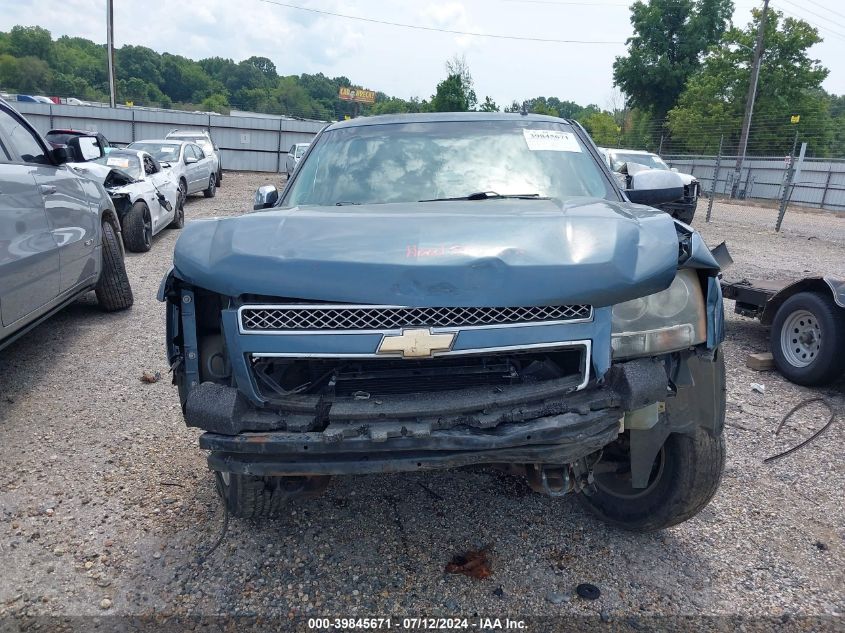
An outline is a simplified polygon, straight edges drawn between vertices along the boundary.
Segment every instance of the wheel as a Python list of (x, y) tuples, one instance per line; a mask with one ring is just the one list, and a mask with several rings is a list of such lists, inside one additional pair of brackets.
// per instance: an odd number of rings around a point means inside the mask
[(123, 233), (124, 243), (127, 249), (132, 252), (146, 252), (150, 250), (152, 241), (152, 224), (149, 209), (145, 202), (139, 200), (135, 203), (127, 214), (123, 217)]
[(174, 218), (167, 228), (174, 229), (180, 229), (184, 227), (185, 214), (184, 209), (184, 199), (181, 195), (181, 190), (180, 195), (177, 197), (177, 201)]
[(216, 186), (219, 187), (221, 186), (223, 177), (222, 168), (219, 168), (216, 175)]
[(179, 191), (178, 192), (178, 198), (181, 202), (183, 206), (187, 200), (188, 194), (186, 181), (180, 178), (178, 187)]
[(133, 305), (134, 299), (126, 271), (121, 247), (115, 229), (108, 221), (102, 223), (102, 271), (95, 289), (95, 293), (100, 307), (106, 311), (115, 311), (129, 308)]
[(772, 323), (770, 343), (775, 365), (782, 375), (792, 382), (803, 385), (819, 385), (833, 381), (845, 371), (845, 320), (845, 311), (834, 303), (830, 296), (814, 292), (799, 292), (786, 300), (776, 312)]
[(601, 460), (594, 470), (595, 490), (590, 494), (579, 494), (578, 498), (581, 504), (603, 521), (624, 529), (639, 532), (648, 532), (666, 528), (687, 520), (704, 508), (714, 495), (720, 483), (725, 461), (725, 445), (722, 433), (712, 434), (700, 427), (692, 434), (671, 434), (656, 457), (647, 489), (634, 489), (630, 482), (630, 464), (627, 432), (605, 449)]
[(216, 193), (216, 178), (215, 174), (211, 174), (209, 178), (208, 187), (202, 192), (206, 198), (211, 198), (215, 197)]
[(217, 490), (231, 515), (240, 518), (275, 518), (282, 515), (287, 504), (293, 499), (317, 496), (324, 491), (330, 480), (330, 476), (300, 477), (265, 477), (215, 472)]

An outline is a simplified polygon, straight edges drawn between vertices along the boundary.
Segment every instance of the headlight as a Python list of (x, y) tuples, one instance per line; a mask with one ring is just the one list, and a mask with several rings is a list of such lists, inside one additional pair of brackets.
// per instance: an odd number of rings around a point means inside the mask
[(680, 270), (668, 289), (655, 294), (613, 306), (612, 317), (612, 350), (614, 358), (625, 358), (650, 355), (680, 350), (705, 342), (706, 338), (706, 326), (705, 303), (698, 275), (694, 270)]

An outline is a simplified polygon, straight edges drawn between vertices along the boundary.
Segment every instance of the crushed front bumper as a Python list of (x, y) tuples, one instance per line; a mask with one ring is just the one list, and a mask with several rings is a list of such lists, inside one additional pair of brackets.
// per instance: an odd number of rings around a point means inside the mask
[[(209, 465), (215, 471), (262, 476), (304, 476), (375, 473), (438, 469), (488, 463), (544, 464), (569, 464), (594, 453), (614, 440), (620, 431), (620, 421), (626, 412), (665, 399), (667, 392), (667, 375), (664, 363), (651, 359), (642, 359), (614, 366), (601, 385), (594, 384), (586, 389), (537, 402), (508, 403), (498, 411), (491, 399), (490, 411), (482, 412), (496, 424), (478, 424), (478, 418), (455, 418), (448, 425), (422, 421), (415, 417), (404, 419), (379, 418), (330, 421), (324, 429), (292, 432), (288, 430), (249, 431), (232, 434), (208, 431), (200, 437), (200, 446), (210, 451)], [(245, 404), (223, 404), (229, 392), (219, 393), (227, 388), (209, 384), (200, 386), (188, 400), (186, 413), (188, 420), (206, 407), (212, 407), (223, 417), (238, 418), (256, 429), (258, 411)]]

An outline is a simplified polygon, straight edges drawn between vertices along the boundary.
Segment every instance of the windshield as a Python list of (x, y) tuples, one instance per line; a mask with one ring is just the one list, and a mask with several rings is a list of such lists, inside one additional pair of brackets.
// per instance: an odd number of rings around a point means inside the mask
[(600, 166), (567, 124), (533, 121), (514, 117), (514, 120), (401, 123), (340, 128), (323, 133), (301, 167), (282, 205), (287, 206), (393, 203), (464, 197), (479, 192), (495, 193), (501, 196), (533, 196), (559, 198), (582, 196), (617, 199)]
[(129, 149), (144, 151), (150, 154), (160, 162), (171, 162), (178, 161), (180, 153), (180, 145), (177, 143), (158, 143), (138, 142), (128, 145)]
[(206, 155), (208, 155), (214, 152), (213, 144), (204, 136), (190, 136), (175, 135), (168, 137), (184, 141), (194, 143), (201, 147)]
[(135, 155), (119, 154), (112, 152), (110, 154), (103, 156), (92, 161), (124, 172), (134, 180), (139, 180), (143, 179), (143, 172), (139, 158)]
[(308, 147), (308, 145), (297, 145), (295, 151), (295, 158), (299, 158), (304, 154)]
[(614, 152), (611, 154), (613, 162), (612, 169), (617, 170), (625, 163), (630, 162), (646, 166), (652, 169), (665, 170), (670, 170), (669, 166), (658, 156), (654, 154), (642, 154)]

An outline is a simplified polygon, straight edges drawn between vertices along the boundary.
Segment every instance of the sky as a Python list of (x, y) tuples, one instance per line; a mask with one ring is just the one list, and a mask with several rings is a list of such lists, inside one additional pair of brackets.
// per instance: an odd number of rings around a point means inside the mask
[[(445, 75), (445, 61), (456, 55), (466, 57), (480, 102), (489, 94), (500, 106), (536, 96), (548, 96), (608, 108), (613, 101), (612, 66), (615, 57), (625, 53), (625, 40), (632, 35), (628, 0), (272, 0), (328, 12), (424, 27), (411, 29), (299, 10), (259, 0), (115, 0), (115, 43), (141, 45), (195, 59), (212, 56), (228, 57), (238, 61), (253, 55), (269, 57), (282, 75), (322, 72), (328, 76), (346, 75), (355, 84), (404, 98), (429, 98)], [(51, 31), (54, 37), (70, 34), (105, 43), (105, 0), (0, 0), (0, 30), (7, 31), (16, 24), (39, 25)], [(826, 41), (810, 50), (831, 72), (824, 86), (830, 93), (845, 94), (845, 6), (838, 0), (771, 0), (772, 7), (802, 18), (819, 28)], [(425, 28), (554, 40), (573, 40), (610, 43), (540, 42), (442, 33)], [(734, 24), (744, 26), (750, 21), (751, 8), (763, 2), (735, 0)]]

